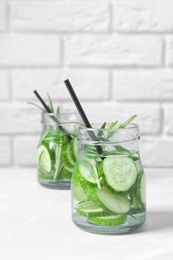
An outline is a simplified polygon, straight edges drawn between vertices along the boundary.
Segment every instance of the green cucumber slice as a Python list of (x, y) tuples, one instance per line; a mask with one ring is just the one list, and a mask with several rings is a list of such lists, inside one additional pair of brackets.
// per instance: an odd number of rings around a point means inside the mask
[(78, 150), (78, 145), (77, 138), (74, 138), (73, 141), (73, 152), (76, 160), (77, 156)]
[(146, 201), (146, 194), (145, 179), (145, 175), (143, 173), (139, 172), (137, 177), (136, 186), (136, 190), (135, 188), (132, 194), (132, 199), (133, 205), (135, 209), (139, 209), (143, 207)]
[(127, 157), (117, 156), (116, 155), (114, 156), (105, 158), (103, 162), (103, 170), (107, 181), (110, 186), (117, 191), (126, 191), (130, 189), (130, 188), (134, 183), (136, 179), (137, 175), (137, 169), (135, 164), (133, 160)]
[(72, 184), (72, 192), (73, 196), (76, 200), (80, 201), (84, 199), (85, 199), (86, 196), (81, 185), (80, 184), (80, 183), (76, 184)]
[(93, 213), (98, 212), (96, 213), (100, 212), (103, 212), (103, 209), (97, 205), (97, 204), (92, 201), (85, 201), (85, 200), (80, 202), (76, 205), (75, 209), (78, 210), (79, 210), (86, 213)]
[(124, 223), (126, 219), (126, 217), (127, 216), (123, 215), (117, 214), (119, 215), (107, 216), (89, 216), (88, 218), (88, 222), (92, 223), (93, 224), (104, 225), (108, 226), (112, 226), (119, 225)]
[(52, 168), (51, 156), (49, 151), (45, 145), (41, 144), (38, 148), (37, 153), (37, 164), (39, 169), (44, 171), (46, 172), (50, 172)]
[(142, 203), (144, 203), (145, 205), (146, 201), (146, 184), (145, 175), (142, 175), (141, 182), (141, 199)]
[(71, 168), (74, 166), (69, 162), (68, 154), (68, 150), (69, 146), (68, 144), (64, 144), (62, 148), (62, 158), (65, 166), (67, 166)]
[(70, 168), (66, 166), (64, 166), (64, 169), (71, 173), (72, 175), (73, 171), (73, 168)]
[(130, 210), (131, 204), (128, 198), (124, 196), (118, 195), (113, 194), (107, 190), (97, 190), (97, 195), (100, 200), (106, 207), (107, 208), (113, 212), (118, 213), (126, 213)]
[(67, 157), (69, 162), (73, 167), (75, 163), (75, 162), (72, 157), (73, 157), (73, 153), (71, 156), (71, 150), (70, 145), (71, 144), (67, 145), (67, 151), (66, 149), (67, 155)]

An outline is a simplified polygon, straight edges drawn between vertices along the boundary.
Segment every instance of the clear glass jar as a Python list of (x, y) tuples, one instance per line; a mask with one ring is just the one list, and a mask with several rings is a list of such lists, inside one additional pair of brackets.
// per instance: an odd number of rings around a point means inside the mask
[(71, 178), (77, 154), (77, 129), (81, 120), (78, 112), (66, 111), (61, 112), (60, 125), (57, 124), (54, 119), (57, 116), (54, 114), (42, 113), (41, 116), (42, 131), (38, 147), (37, 154), (37, 164), (38, 182), (42, 185), (50, 188), (65, 189), (70, 189), (71, 183)]
[(78, 155), (72, 178), (72, 219), (75, 224), (84, 230), (95, 233), (106, 234), (117, 234), (126, 233), (141, 226), (146, 221), (146, 204), (145, 177), (143, 167), (141, 161), (138, 147), (139, 133), (139, 127), (135, 124), (129, 124), (126, 128), (113, 130), (103, 129), (99, 129), (98, 125), (94, 125), (92, 129), (81, 127), (78, 130)]

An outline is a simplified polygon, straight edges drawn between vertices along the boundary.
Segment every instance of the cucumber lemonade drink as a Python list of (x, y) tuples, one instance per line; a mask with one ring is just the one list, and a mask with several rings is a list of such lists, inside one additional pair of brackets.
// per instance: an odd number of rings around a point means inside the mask
[(51, 117), (54, 114), (43, 113), (41, 114), (42, 132), (39, 143), (37, 151), (37, 165), (38, 179), (39, 183), (45, 186), (55, 188), (59, 188), (63, 189), (70, 188), (71, 178), (74, 166), (76, 161), (77, 151), (77, 130), (79, 118), (79, 115), (70, 111), (66, 111), (61, 113), (60, 120), (60, 125), (53, 121)]
[[(134, 124), (128, 124), (132, 119), (116, 128), (117, 122), (110, 124), (108, 129), (105, 122), (101, 128), (97, 126), (91, 129), (82, 127), (79, 127), (79, 135), (78, 140), (79, 150), (72, 178), (72, 196), (73, 200), (72, 213), (73, 222), (81, 228), (90, 232), (106, 234), (114, 234), (125, 233), (140, 226), (144, 223), (146, 218), (145, 197), (145, 177), (139, 153), (138, 146), (139, 133), (138, 126)], [(93, 132), (98, 139), (95, 141), (91, 140), (91, 132)], [(96, 147), (102, 147), (103, 154), (98, 154)]]

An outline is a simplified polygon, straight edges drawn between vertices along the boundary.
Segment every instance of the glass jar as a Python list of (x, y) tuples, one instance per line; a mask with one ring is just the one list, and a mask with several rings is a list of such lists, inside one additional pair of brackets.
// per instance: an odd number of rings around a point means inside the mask
[(65, 189), (70, 189), (71, 183), (71, 178), (77, 154), (77, 129), (81, 120), (79, 115), (77, 112), (67, 111), (62, 111), (60, 120), (58, 119), (61, 123), (58, 125), (56, 121), (56, 115), (54, 114), (42, 113), (41, 116), (42, 131), (38, 147), (37, 154), (37, 162), (38, 182), (42, 185), (50, 188)]
[(95, 233), (106, 234), (117, 234), (126, 233), (141, 226), (146, 221), (146, 204), (145, 177), (143, 167), (141, 161), (138, 147), (139, 133), (138, 125), (134, 124), (129, 124), (125, 129), (101, 129), (96, 125), (93, 124), (94, 128), (91, 129), (83, 127), (78, 127), (78, 155), (72, 178), (72, 219), (75, 224), (84, 230)]

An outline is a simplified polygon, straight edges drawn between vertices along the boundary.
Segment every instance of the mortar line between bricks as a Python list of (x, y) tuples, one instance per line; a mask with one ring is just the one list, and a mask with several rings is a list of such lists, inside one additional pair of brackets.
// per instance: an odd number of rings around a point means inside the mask
[(9, 71), (9, 76), (8, 74), (9, 82), (9, 94), (10, 92), (9, 97), (9, 101), (13, 101), (13, 91), (12, 82), (12, 78), (11, 71)]
[(160, 110), (161, 108), (160, 115), (160, 132), (162, 136), (165, 136), (164, 131), (164, 109), (162, 105), (162, 104), (161, 102), (161, 106)]
[(102, 65), (94, 64), (90, 65), (86, 64), (68, 64), (68, 68), (70, 69), (74, 68), (74, 69), (82, 68), (86, 68), (86, 69), (88, 68), (92, 69), (96, 68), (105, 69), (120, 69), (124, 70), (123, 69), (127, 70), (127, 69), (131, 70), (142, 69), (146, 70), (153, 69), (160, 69), (164, 67), (161, 64), (157, 65), (139, 65), (141, 64), (135, 65), (131, 64), (131, 65)]
[(37, 65), (39, 66), (31, 65), (23, 65), (25, 66), (19, 65), (9, 65), (3, 66), (5, 65), (0, 65), (0, 70), (8, 70), (6, 71), (11, 70), (26, 70), (30, 69), (34, 70), (45, 69), (63, 69), (58, 65)]
[[(82, 36), (86, 35), (88, 36), (93, 35), (104, 36), (111, 35), (109, 30), (107, 29), (104, 31), (81, 31), (83, 30), (75, 31), (68, 31), (50, 30), (49, 29), (47, 30), (29, 30), (27, 29), (23, 31), (24, 30), (14, 30), (16, 29), (12, 30), (13, 35), (43, 35), (43, 36), (48, 35), (69, 36)], [(115, 31), (114, 34), (117, 34)], [(112, 31), (111, 31), (112, 33), (114, 32)], [(109, 26), (108, 27), (109, 29)]]
[(114, 30), (113, 32), (119, 35), (127, 35), (138, 36), (139, 34), (139, 37), (144, 35), (145, 36), (149, 35), (150, 36), (154, 36), (152, 37), (159, 36), (167, 35), (170, 36), (168, 35), (172, 36), (173, 35), (173, 31), (158, 31), (160, 32), (152, 31), (124, 31)]
[[(85, 65), (81, 64), (73, 65), (69, 65), (65, 64), (65, 68), (64, 66), (63, 69), (71, 69), (69, 70), (75, 69), (84, 69), (98, 69), (99, 70), (103, 69), (108, 70), (106, 69), (119, 70), (138, 70), (142, 69), (145, 70), (149, 70), (153, 69), (157, 70), (166, 68), (160, 65), (156, 66), (156, 65), (145, 66), (141, 65), (119, 65)], [(19, 65), (10, 65), (8, 66), (0, 65), (0, 70), (7, 70), (5, 71), (12, 70), (26, 70), (33, 69), (31, 70), (47, 69), (51, 70), (52, 69), (61, 69), (63, 68), (59, 65), (53, 65), (51, 66), (47, 65), (39, 66), (41, 65), (35, 66), (29, 65), (25, 66)], [(168, 68), (173, 69), (173, 65), (165, 67), (168, 69)]]
[(14, 141), (13, 136), (9, 136), (10, 138), (11, 152), (11, 164), (13, 167), (14, 163)]
[[(92, 104), (94, 101), (96, 106), (99, 105), (103, 104), (107, 106), (112, 105), (126, 105), (127, 103), (126, 99), (121, 101), (112, 99), (110, 103), (110, 100), (108, 99), (103, 100), (99, 99), (91, 99), (93, 100), (87, 99), (81, 99), (84, 105), (89, 105), (91, 101)], [(18, 100), (14, 99), (16, 100), (13, 100), (13, 104), (16, 105), (22, 105), (20, 104), (26, 105), (26, 101), (28, 101), (28, 99)], [(148, 105), (155, 105), (157, 104), (159, 107), (159, 105), (158, 101), (153, 102), (153, 101), (149, 100), (151, 101), (143, 101), (142, 106), (146, 104), (145, 103)], [(63, 105), (63, 103), (68, 105), (71, 104), (71, 100), (70, 99), (66, 100), (67, 99), (61, 99), (62, 103)], [(135, 106), (137, 103), (140, 107), (141, 103), (141, 99), (140, 101), (139, 99), (135, 101)], [(171, 103), (172, 105), (172, 101), (168, 102), (166, 101), (161, 103), (164, 105), (168, 103)], [(133, 100), (131, 103), (129, 100), (128, 105), (133, 105)], [(59, 99), (53, 99), (53, 101), (59, 101)], [(11, 103), (11, 101), (7, 101), (4, 103)], [(29, 100), (35, 100), (34, 98), (32, 99), (32, 98)]]
[(165, 63), (167, 62), (165, 62), (166, 56), (166, 42), (164, 38), (163, 37), (163, 42), (162, 51), (161, 62), (163, 67), (165, 67)]
[(138, 104), (140, 100), (140, 104), (146, 104), (144, 103), (149, 104), (153, 104), (151, 103), (156, 104), (158, 104), (159, 105), (161, 101), (162, 103), (163, 104), (168, 104), (166, 103), (170, 104), (171, 103), (172, 105), (173, 99), (173, 98), (169, 100), (161, 100), (157, 99), (153, 100), (149, 99), (151, 100), (147, 99), (143, 99), (137, 98), (136, 100), (132, 99), (127, 100), (125, 99), (116, 99), (116, 96), (114, 99), (115, 102), (120, 103), (129, 103), (127, 104), (133, 103), (131, 104), (135, 103), (135, 104), (137, 103)]
[[(81, 98), (79, 99), (83, 102), (88, 102), (90, 103), (99, 102), (99, 101), (103, 103), (103, 102), (107, 102), (110, 101), (110, 96), (109, 96), (105, 99), (106, 98), (102, 99), (104, 98), (95, 99), (97, 98), (91, 100), (91, 99)], [(23, 104), (24, 106), (25, 102), (35, 101), (34, 97), (30, 97), (32, 98), (24, 99), (15, 99), (15, 102), (18, 104)], [(60, 103), (71, 104), (71, 100), (70, 99), (66, 99), (60, 98), (61, 99), (56, 98), (52, 98), (52, 101)], [(1, 101), (5, 103), (10, 102), (8, 101)]]
[(113, 71), (109, 70), (109, 99), (112, 101), (114, 101), (113, 94), (113, 77), (112, 72)]
[(8, 0), (6, 3), (6, 11), (7, 17), (6, 21), (7, 27), (7, 32), (10, 33), (11, 28), (10, 24), (11, 26), (11, 19), (10, 6)]
[[(97, 35), (102, 36), (109, 35), (111, 36), (112, 34), (116, 35), (129, 36), (127, 35), (138, 36), (148, 36), (146, 35), (153, 36), (153, 37), (166, 35), (171, 36), (173, 35), (173, 31), (162, 31), (158, 32), (154, 31), (127, 31), (113, 30), (112, 26), (113, 28), (112, 22), (111, 22), (108, 27), (109, 30), (97, 31), (81, 31), (83, 30), (70, 31), (64, 30), (66, 31), (54, 30), (49, 29), (45, 30), (36, 30), (32, 29), (20, 30), (12, 30), (13, 33), (19, 35), (32, 35), (30, 34), (36, 35), (34, 34), (43, 35), (58, 35), (69, 36), (73, 36), (88, 35), (86, 36), (93, 35)], [(110, 18), (109, 21), (110, 23)]]
[(60, 40), (60, 67), (62, 67), (63, 69), (64, 65), (64, 49), (65, 51), (64, 46), (64, 40), (62, 37)]
[(108, 31), (111, 33), (113, 33), (113, 7), (111, 3), (109, 3), (109, 26)]

